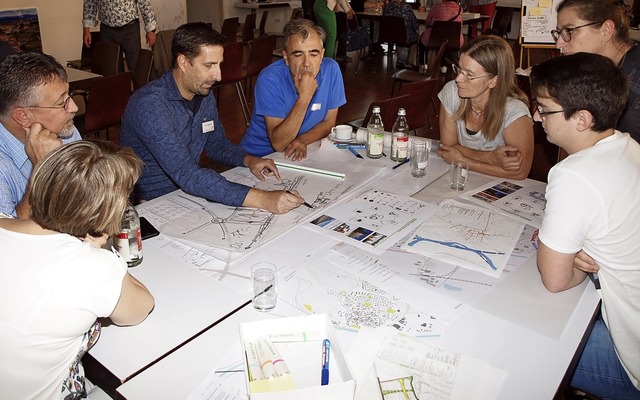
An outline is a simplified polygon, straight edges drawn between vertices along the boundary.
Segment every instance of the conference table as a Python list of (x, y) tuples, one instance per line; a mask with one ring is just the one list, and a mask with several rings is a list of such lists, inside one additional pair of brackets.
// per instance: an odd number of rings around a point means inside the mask
[[(186, 399), (194, 390), (219, 372), (236, 379), (236, 399), (246, 395), (242, 366), (219, 370), (230, 354), (240, 357), (239, 328), (241, 323), (306, 314), (284, 301), (280, 301), (270, 314), (253, 310), (248, 281), (239, 278), (240, 284), (226, 285), (214, 275), (203, 274), (195, 264), (205, 255), (176, 257), (176, 243), (163, 234), (144, 242), (144, 262), (129, 271), (145, 284), (156, 299), (156, 307), (146, 321), (135, 327), (105, 326), (99, 341), (89, 354), (89, 358), (100, 373), (86, 373), (109, 393), (123, 399)], [(565, 292), (553, 294), (546, 290), (540, 280), (534, 255), (509, 274), (475, 304), (446, 325), (443, 334), (423, 339), (428, 342), (485, 362), (505, 373), (504, 383), (495, 399), (530, 399), (553, 398), (566, 380), (587, 337), (597, 312), (600, 299), (592, 284), (586, 282)], [(412, 178), (407, 165), (392, 169), (394, 163), (385, 157), (378, 160), (358, 160), (348, 151), (342, 151), (345, 163), (369, 163), (381, 166), (384, 172), (361, 188), (411, 194), (412, 198), (435, 204), (446, 199), (456, 199), (461, 194), (448, 188), (447, 165), (433, 152), (426, 179)], [(252, 259), (275, 257), (294, 260), (296, 256), (320, 247), (338, 245), (340, 240), (311, 231), (301, 224), (296, 224), (280, 236), (263, 245), (252, 255), (231, 263), (222, 261), (215, 267), (240, 277)], [(347, 354), (355, 345), (357, 332), (338, 329), (337, 334), (341, 346)], [(496, 179), (482, 174), (470, 173), (468, 189), (481, 187)], [(143, 205), (142, 214), (155, 204), (153, 200)], [(331, 146), (330, 142), (324, 141), (322, 146)], [(523, 183), (540, 183), (526, 179)], [(310, 159), (316, 155), (310, 150)]]

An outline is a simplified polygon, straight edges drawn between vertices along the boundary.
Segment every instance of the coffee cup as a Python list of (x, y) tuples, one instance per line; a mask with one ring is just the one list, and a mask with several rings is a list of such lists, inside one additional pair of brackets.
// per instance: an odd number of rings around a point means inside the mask
[(337, 126), (332, 128), (331, 131), (334, 136), (335, 140), (351, 140), (352, 138), (352, 127), (349, 125), (339, 125)]

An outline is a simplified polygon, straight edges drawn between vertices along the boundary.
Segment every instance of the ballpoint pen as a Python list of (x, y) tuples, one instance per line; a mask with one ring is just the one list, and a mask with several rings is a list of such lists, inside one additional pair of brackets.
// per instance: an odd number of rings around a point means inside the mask
[(354, 148), (350, 147), (348, 147), (348, 150), (358, 158), (362, 159), (363, 158)]
[[(304, 201), (303, 204), (309, 208), (312, 209), (315, 207), (313, 206), (306, 201)], [(290, 194), (294, 194), (291, 191), (287, 190), (286, 192)]]
[(392, 167), (392, 169), (396, 169), (401, 166), (409, 162), (410, 162), (410, 158), (406, 158), (405, 160), (398, 164)]

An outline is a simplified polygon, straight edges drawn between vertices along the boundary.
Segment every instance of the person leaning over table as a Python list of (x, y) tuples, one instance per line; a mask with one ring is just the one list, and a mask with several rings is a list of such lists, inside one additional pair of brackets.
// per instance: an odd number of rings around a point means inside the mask
[(305, 19), (296, 19), (287, 23), (283, 30), (284, 42), (283, 59), (272, 63), (261, 72), (255, 86), (255, 102), (250, 123), (241, 141), (241, 145), (248, 153), (259, 156), (266, 155), (276, 151), (295, 161), (306, 158), (308, 144), (326, 137), (335, 123), (339, 107), (346, 103), (344, 85), (338, 64), (333, 59), (323, 58), (324, 50), (322, 46), (324, 33), (322, 28)]
[(568, 55), (578, 52), (594, 53), (608, 57), (626, 74), (630, 82), (630, 94), (627, 106), (618, 122), (617, 129), (624, 132), (628, 132), (636, 141), (640, 142), (640, 46), (629, 38), (629, 24), (630, 16), (627, 6), (619, 0), (565, 0), (557, 6), (557, 28), (551, 32), (561, 53)]
[(73, 123), (74, 114), (79, 110), (69, 93), (66, 71), (52, 56), (35, 52), (25, 52), (8, 56), (0, 64), (0, 213), (16, 218), (28, 218), (30, 211), (26, 191), (32, 167), (53, 150), (68, 142), (80, 140), (80, 135)]
[(120, 140), (122, 145), (131, 147), (146, 165), (135, 188), (136, 200), (149, 200), (179, 189), (196, 196), (227, 205), (261, 208), (274, 213), (284, 213), (301, 205), (304, 201), (296, 192), (276, 191), (264, 191), (228, 181), (213, 169), (199, 167), (199, 160), (204, 150), (213, 161), (232, 166), (246, 166), (261, 181), (268, 175), (281, 179), (273, 160), (260, 158), (246, 153), (241, 147), (232, 143), (226, 138), (211, 88), (221, 78), (220, 65), (223, 61), (224, 36), (203, 23), (188, 23), (178, 27), (172, 41), (172, 70), (141, 88), (131, 96), (122, 118)]
[(572, 379), (571, 386), (603, 398), (620, 399), (640, 399), (640, 247), (637, 239), (640, 235), (640, 145), (627, 134), (615, 129), (617, 121), (624, 109), (628, 94), (628, 82), (624, 75), (609, 58), (595, 54), (577, 53), (566, 57), (558, 57), (533, 67), (530, 75), (532, 94), (537, 101), (534, 118), (542, 123), (549, 141), (563, 148), (570, 155), (550, 169), (545, 197), (547, 201), (538, 239), (537, 263), (543, 283), (550, 292), (559, 292), (578, 285), (591, 273), (597, 273), (602, 297), (601, 315), (593, 327)]
[(461, 48), (459, 64), (452, 67), (456, 76), (455, 80), (448, 82), (438, 95), (441, 102), (440, 115), (440, 146), (437, 153), (448, 163), (461, 159), (468, 162), (471, 170), (489, 175), (514, 179), (525, 179), (528, 175), (532, 164), (534, 143), (533, 128), (526, 95), (515, 85), (515, 64), (512, 50), (505, 40), (496, 36), (485, 35), (468, 42)]
[(0, 256), (0, 344), (0, 383), (3, 399), (79, 399), (86, 396), (84, 373), (80, 359), (98, 340), (101, 327), (98, 318), (110, 318), (116, 325), (136, 325), (143, 321), (154, 307), (154, 299), (145, 287), (128, 273), (126, 264), (115, 251), (103, 249), (108, 237), (120, 232), (120, 225), (132, 188), (141, 168), (140, 160), (128, 149), (118, 149), (87, 141), (78, 141), (61, 147), (52, 152), (33, 168), (29, 198), (32, 208), (31, 218), (22, 220), (0, 218), (0, 241), (4, 244)]
[[(138, 10), (144, 21), (145, 36), (147, 44), (152, 48), (156, 40), (156, 32), (157, 20), (150, 0), (83, 0), (83, 42), (86, 47), (91, 47), (91, 35), (90, 28), (96, 26), (100, 20), (100, 39), (120, 45), (122, 54), (124, 53), (129, 71), (134, 71), (141, 48), (140, 29)], [(124, 72), (124, 64), (121, 56), (118, 68), (119, 72)]]

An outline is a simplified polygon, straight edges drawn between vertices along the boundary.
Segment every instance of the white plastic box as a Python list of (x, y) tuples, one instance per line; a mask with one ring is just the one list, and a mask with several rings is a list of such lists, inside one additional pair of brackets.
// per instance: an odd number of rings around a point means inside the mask
[[(242, 346), (245, 356), (245, 380), (247, 387), (247, 391), (251, 400), (274, 400), (293, 399), (316, 400), (353, 400), (355, 392), (356, 383), (347, 364), (343, 353), (337, 340), (333, 326), (327, 315), (322, 314), (308, 316), (272, 319), (241, 324), (240, 331)], [(327, 338), (331, 341), (329, 363), (329, 384), (322, 386), (321, 381), (322, 357), (322, 340), (302, 342), (280, 342), (274, 343), (281, 357), (286, 363), (296, 389), (266, 392), (257, 389), (256, 382), (250, 383), (247, 361), (247, 343), (265, 339), (270, 335), (297, 333), (302, 332), (319, 332), (322, 338)]]

